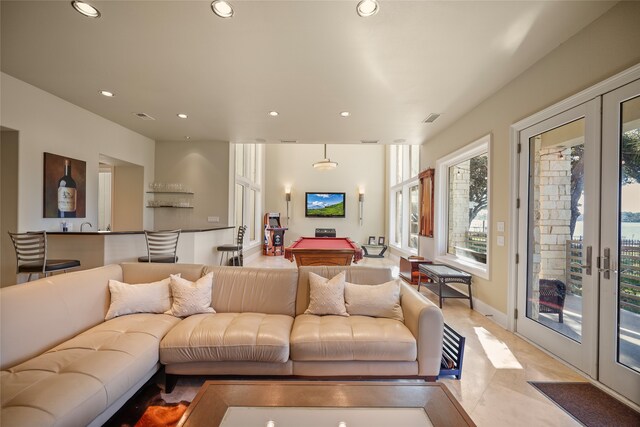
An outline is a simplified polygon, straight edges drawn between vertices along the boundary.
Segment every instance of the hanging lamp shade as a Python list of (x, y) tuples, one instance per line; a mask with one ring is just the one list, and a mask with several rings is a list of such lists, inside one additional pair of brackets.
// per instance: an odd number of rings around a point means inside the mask
[(338, 166), (338, 162), (333, 162), (327, 157), (326, 148), (326, 144), (324, 144), (324, 156), (323, 160), (314, 163), (313, 165), (314, 169), (323, 171), (326, 170), (330, 170), (334, 169)]

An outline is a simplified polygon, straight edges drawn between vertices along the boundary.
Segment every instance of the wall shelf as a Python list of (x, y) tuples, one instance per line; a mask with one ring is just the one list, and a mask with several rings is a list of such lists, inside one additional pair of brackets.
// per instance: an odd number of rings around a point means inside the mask
[(148, 208), (165, 208), (184, 209), (192, 209), (195, 207), (191, 206), (182, 206), (164, 205), (161, 205), (157, 206), (145, 206)]
[(193, 195), (194, 193), (195, 192), (177, 191), (148, 191), (145, 193), (150, 194), (180, 194)]

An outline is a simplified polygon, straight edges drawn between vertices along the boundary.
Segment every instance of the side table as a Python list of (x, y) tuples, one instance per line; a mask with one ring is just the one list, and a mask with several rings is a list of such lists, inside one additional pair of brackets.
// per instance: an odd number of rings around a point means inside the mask
[[(361, 246), (363, 250), (363, 255), (364, 257), (375, 258), (384, 258), (384, 253), (385, 253), (387, 249), (387, 245), (367, 245), (363, 244), (359, 246)], [(377, 253), (371, 253), (369, 252), (370, 250), (377, 251)]]
[[(418, 292), (422, 283), (422, 274), (433, 281), (430, 283), (425, 283), (424, 286), (439, 296), (439, 305), (442, 309), (442, 301), (446, 298), (459, 298), (468, 299), (470, 303), (470, 308), (473, 309), (471, 286), (471, 274), (462, 271), (442, 264), (422, 264), (418, 267), (420, 273), (418, 283)], [(468, 288), (468, 296), (449, 286), (448, 283), (460, 283), (467, 284)]]

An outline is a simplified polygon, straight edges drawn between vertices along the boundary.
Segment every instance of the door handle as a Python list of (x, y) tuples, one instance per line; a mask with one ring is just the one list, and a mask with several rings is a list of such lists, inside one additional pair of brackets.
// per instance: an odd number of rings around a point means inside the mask
[(604, 254), (602, 260), (603, 267), (601, 269), (599, 266), (599, 261), (598, 264), (598, 271), (603, 273), (603, 278), (608, 279), (610, 279), (610, 273), (612, 272), (617, 275), (618, 271), (614, 269), (611, 269), (610, 252), (610, 248), (605, 248), (604, 250)]
[(592, 275), (592, 246), (587, 246), (586, 251), (586, 264), (576, 263), (571, 263), (570, 265), (574, 267), (578, 267), (584, 269), (586, 275)]

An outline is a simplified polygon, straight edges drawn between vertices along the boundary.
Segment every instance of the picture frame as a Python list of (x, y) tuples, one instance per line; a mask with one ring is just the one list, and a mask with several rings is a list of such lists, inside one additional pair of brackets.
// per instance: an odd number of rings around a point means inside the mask
[(378, 243), (376, 243), (380, 246), (384, 246), (385, 244), (385, 238), (384, 236), (380, 236), (378, 239)]
[(86, 162), (66, 156), (62, 156), (50, 153), (44, 151), (43, 172), (43, 218), (86, 218)]
[(376, 245), (376, 237), (374, 236), (369, 236), (368, 240), (368, 244), (371, 245)]

